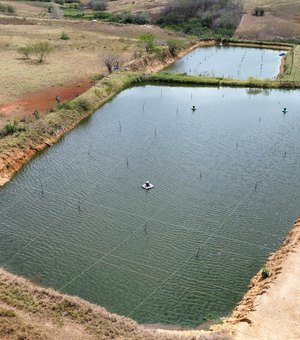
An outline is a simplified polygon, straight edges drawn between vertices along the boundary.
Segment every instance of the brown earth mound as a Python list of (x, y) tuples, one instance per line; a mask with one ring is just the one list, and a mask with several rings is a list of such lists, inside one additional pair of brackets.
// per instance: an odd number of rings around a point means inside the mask
[(50, 88), (40, 90), (33, 93), (30, 93), (23, 96), (17, 101), (0, 106), (0, 111), (2, 115), (7, 116), (14, 114), (30, 114), (37, 110), (38, 112), (43, 113), (47, 111), (53, 107), (57, 102), (56, 97), (59, 96), (62, 102), (71, 100), (83, 93), (94, 84), (88, 79), (81, 79), (70, 83), (64, 86), (54, 86)]

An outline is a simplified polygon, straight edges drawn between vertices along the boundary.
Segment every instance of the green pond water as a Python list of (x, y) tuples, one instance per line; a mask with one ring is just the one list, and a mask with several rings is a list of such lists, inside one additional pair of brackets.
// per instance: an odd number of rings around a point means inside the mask
[[(142, 323), (157, 323), (193, 326), (200, 324), (207, 315), (226, 316), (246, 292), (249, 280), (261, 267), (270, 253), (277, 249), (299, 213), (300, 192), (299, 91), (290, 91), (224, 88), (144, 86), (123, 91), (55, 145), (38, 155), (4, 187), (0, 189), (0, 265), (13, 272), (29, 278), (40, 276), (43, 284), (83, 298), (106, 307), (109, 311), (129, 316)], [(150, 191), (143, 190), (141, 186), (147, 179), (156, 186)], [(283, 116), (282, 107), (288, 107), (288, 113)], [(195, 112), (190, 111), (193, 104), (198, 108)]]
[(172, 73), (176, 72), (185, 73), (189, 75), (201, 75), (242, 79), (247, 79), (250, 77), (261, 78), (276, 78), (279, 72), (282, 57), (279, 56), (280, 51), (276, 50), (244, 47), (220, 46), (216, 46), (204, 47), (195, 49), (180, 59), (176, 61), (169, 67), (165, 70)]

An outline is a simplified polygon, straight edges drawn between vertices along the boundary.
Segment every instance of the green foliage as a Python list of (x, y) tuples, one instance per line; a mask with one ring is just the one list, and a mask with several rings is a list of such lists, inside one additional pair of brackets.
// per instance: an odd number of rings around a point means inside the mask
[(91, 106), (88, 100), (84, 99), (79, 99), (77, 102), (78, 109), (81, 111), (86, 112), (90, 110), (91, 108)]
[(124, 12), (119, 15), (119, 19), (118, 22), (123, 23), (134, 24), (141, 25), (148, 24), (150, 21), (146, 14), (147, 13), (133, 14), (129, 12)]
[(133, 14), (129, 12), (115, 13), (104, 12), (103, 10), (98, 10), (94, 12), (85, 13), (82, 11), (80, 6), (67, 6), (63, 8), (64, 16), (70, 18), (78, 19), (95, 20), (102, 20), (108, 22), (114, 22), (130, 24), (143, 25), (151, 22), (148, 17), (146, 13), (141, 13)]
[(261, 274), (263, 279), (268, 278), (270, 276), (270, 272), (268, 268), (266, 267), (265, 266), (262, 270)]
[(139, 37), (139, 39), (138, 44), (146, 49), (147, 52), (152, 52), (154, 49), (156, 45), (155, 42), (155, 35), (152, 33), (142, 33)]
[(60, 38), (60, 39), (65, 40), (69, 40), (70, 39), (69, 35), (65, 32), (62, 32)]
[(174, 57), (176, 56), (178, 52), (187, 46), (187, 44), (184, 40), (175, 38), (169, 38), (168, 40), (167, 38), (167, 43), (168, 49), (171, 55)]
[(18, 132), (26, 130), (24, 128), (24, 127), (18, 125), (17, 121), (12, 121), (14, 122), (7, 122), (3, 129), (0, 133), (0, 136), (4, 137), (10, 135), (12, 135)]
[(87, 3), (87, 7), (92, 10), (99, 11), (103, 11), (107, 9), (107, 0), (92, 0)]
[(46, 58), (51, 51), (52, 51), (53, 47), (48, 41), (41, 41), (32, 45), (32, 49), (38, 60), (38, 62), (42, 63)]
[(221, 1), (209, 0), (191, 0), (187, 1), (175, 0), (169, 0), (168, 4), (164, 8), (161, 13), (156, 22), (159, 25), (163, 27), (168, 27), (185, 33), (199, 36), (204, 39), (219, 38), (227, 37), (233, 35), (242, 15), (242, 7), (241, 2), (233, 0), (225, 0)]
[(26, 59), (29, 59), (30, 55), (34, 52), (33, 51), (32, 45), (28, 45), (18, 48), (18, 52), (23, 55)]
[(253, 15), (258, 16), (264, 16), (265, 12), (265, 9), (261, 7), (255, 7), (253, 14)]
[(13, 6), (5, 4), (0, 3), (0, 12), (8, 14), (15, 14), (15, 8)]

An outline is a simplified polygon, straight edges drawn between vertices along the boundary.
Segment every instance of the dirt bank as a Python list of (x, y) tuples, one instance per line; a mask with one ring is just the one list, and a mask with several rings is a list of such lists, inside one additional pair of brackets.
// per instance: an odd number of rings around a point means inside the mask
[(31, 114), (36, 110), (40, 112), (40, 113), (44, 113), (51, 109), (56, 103), (56, 98), (58, 95), (63, 102), (72, 100), (80, 95), (92, 87), (93, 83), (90, 79), (77, 79), (77, 80), (70, 82), (63, 86), (54, 86), (50, 88), (40, 90), (32, 93), (28, 93), (21, 97), (19, 100), (0, 106), (0, 111), (3, 116), (10, 116), (14, 114), (21, 115)]
[(230, 318), (228, 318), (224, 326), (231, 329), (236, 339), (251, 339), (255, 338), (262, 339), (300, 339), (300, 329), (299, 325), (300, 315), (300, 288), (299, 284), (300, 278), (300, 219), (298, 219), (289, 232), (281, 247), (274, 253), (270, 255), (265, 266), (270, 270), (270, 277), (263, 279), (260, 271), (254, 276), (250, 282), (248, 291), (233, 312)]

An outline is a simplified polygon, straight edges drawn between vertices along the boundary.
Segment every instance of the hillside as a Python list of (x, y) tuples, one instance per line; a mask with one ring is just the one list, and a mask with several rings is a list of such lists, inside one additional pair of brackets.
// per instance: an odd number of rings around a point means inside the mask
[[(300, 2), (297, 0), (245, 0), (244, 14), (234, 37), (246, 39), (271, 40), (300, 40)], [(265, 13), (263, 16), (254, 16), (253, 14), (256, 7), (264, 9)]]

